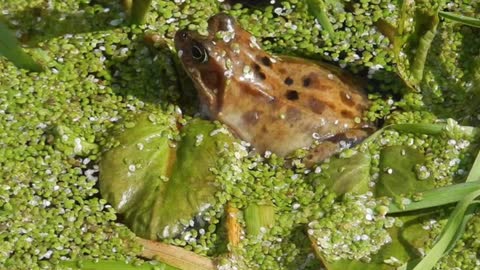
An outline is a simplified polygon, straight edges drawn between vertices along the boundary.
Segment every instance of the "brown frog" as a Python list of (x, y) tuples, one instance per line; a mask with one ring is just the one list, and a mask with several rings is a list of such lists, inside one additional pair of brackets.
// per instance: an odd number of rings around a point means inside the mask
[(311, 163), (320, 161), (368, 136), (373, 127), (360, 121), (362, 114), (368, 107), (369, 103), (359, 83), (352, 77), (340, 69), (330, 65), (292, 57), (279, 57), (271, 55), (261, 49), (252, 35), (240, 27), (231, 16), (221, 13), (210, 18), (208, 22), (208, 37), (188, 30), (181, 30), (176, 33), (175, 46), (184, 68), (194, 82), (199, 94), (203, 112), (211, 119), (218, 120), (228, 126), (237, 136), (253, 145), (258, 153), (268, 150), (280, 156), (285, 156), (300, 148), (312, 147), (308, 159)]

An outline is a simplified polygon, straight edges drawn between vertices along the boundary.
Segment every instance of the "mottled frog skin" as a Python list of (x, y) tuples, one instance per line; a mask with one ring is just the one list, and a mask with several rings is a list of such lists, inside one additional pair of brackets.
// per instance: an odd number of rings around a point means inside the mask
[(226, 125), (242, 139), (252, 144), (259, 153), (268, 150), (280, 156), (286, 156), (296, 149), (313, 146), (309, 159), (316, 161), (320, 161), (367, 136), (371, 126), (360, 121), (363, 113), (368, 107), (369, 103), (359, 84), (349, 75), (340, 69), (326, 64), (309, 61), (298, 58), (273, 56), (261, 49), (252, 35), (240, 27), (230, 15), (218, 14), (208, 20), (208, 36), (202, 36), (195, 32), (184, 30), (178, 31), (175, 37), (175, 44), (178, 54), (185, 69), (194, 82), (199, 94), (202, 106), (202, 111), (209, 118), (218, 120)]

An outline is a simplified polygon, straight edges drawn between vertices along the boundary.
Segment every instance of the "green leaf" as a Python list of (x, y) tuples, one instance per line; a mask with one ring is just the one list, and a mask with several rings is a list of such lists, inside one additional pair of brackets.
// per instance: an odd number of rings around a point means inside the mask
[(316, 184), (322, 184), (339, 195), (349, 192), (352, 193), (363, 194), (369, 190), (370, 172), (370, 156), (366, 153), (358, 152), (347, 158), (335, 157), (331, 158), (329, 164), (327, 162), (328, 168), (324, 169), (324, 173), (317, 177), (314, 174)]
[(150, 239), (157, 239), (175, 235), (182, 230), (195, 215), (214, 203), (214, 194), (217, 189), (214, 183), (215, 176), (210, 172), (210, 168), (215, 167), (220, 156), (217, 150), (225, 143), (233, 140), (230, 136), (220, 133), (214, 136), (210, 136), (211, 132), (217, 128), (215, 124), (208, 121), (196, 119), (189, 122), (181, 131), (181, 138), (177, 143), (171, 140), (165, 124), (157, 124), (149, 120), (148, 114), (142, 114), (135, 122), (135, 127), (127, 129), (115, 135), (120, 144), (116, 147), (104, 153), (100, 162), (100, 190), (102, 194), (115, 209), (124, 216), (126, 224), (139, 236)]
[(424, 155), (412, 148), (403, 146), (389, 146), (381, 150), (379, 169), (380, 167), (380, 176), (375, 189), (375, 193), (377, 197), (383, 196), (396, 197), (402, 194), (408, 194), (414, 192), (419, 192), (433, 188), (433, 182), (427, 179), (423, 180), (418, 180), (415, 170), (416, 165), (424, 163), (425, 159)]
[(325, 4), (323, 0), (307, 0), (307, 4), (309, 12), (317, 19), (320, 24), (330, 36), (334, 37), (334, 30), (332, 25), (329, 20), (329, 15)]
[(273, 205), (263, 204), (251, 204), (244, 210), (244, 214), (246, 226), (246, 230), (249, 235), (257, 235), (261, 232), (261, 228), (265, 228), (268, 229), (274, 226), (275, 222), (275, 209)]
[(14, 33), (0, 20), (0, 55), (5, 57), (18, 67), (30, 70), (35, 72), (39, 72), (43, 71), (43, 67), (35, 61), (32, 57), (22, 50), (20, 44), (17, 40)]
[(452, 21), (458, 22), (469, 26), (476, 27), (480, 27), (480, 19), (479, 19), (472, 17), (465, 16), (458, 14), (457, 14), (450, 12), (443, 11), (439, 11), (439, 15), (442, 17), (443, 17)]

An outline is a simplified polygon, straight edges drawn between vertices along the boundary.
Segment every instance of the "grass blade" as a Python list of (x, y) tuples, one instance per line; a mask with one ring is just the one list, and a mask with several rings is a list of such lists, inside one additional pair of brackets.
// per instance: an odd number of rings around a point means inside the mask
[[(444, 130), (448, 123), (429, 124), (427, 123), (407, 123), (405, 124), (394, 124), (385, 126), (375, 132), (362, 142), (362, 144), (370, 143), (380, 136), (385, 130), (389, 129), (393, 129), (400, 132), (423, 134), (435, 136), (440, 134)], [(469, 135), (476, 136), (479, 132), (478, 128), (473, 127), (469, 126), (461, 126), (463, 132)]]
[(32, 57), (22, 50), (20, 44), (16, 38), (13, 32), (7, 26), (7, 25), (0, 21), (0, 55), (5, 57), (15, 65), (20, 68), (28, 69), (29, 70), (38, 72), (43, 71), (43, 67), (35, 61)]
[(322, 27), (326, 30), (329, 35), (333, 37), (334, 33), (334, 31), (333, 27), (328, 18), (328, 12), (325, 4), (323, 0), (307, 0), (307, 3), (309, 11), (318, 21)]
[(473, 212), (474, 209), (470, 209), (468, 208), (478, 207), (478, 203), (474, 201), (476, 197), (480, 196), (480, 190), (471, 193), (459, 202), (451, 214), (447, 223), (443, 230), (438, 239), (432, 248), (427, 254), (412, 270), (427, 270), (432, 269), (437, 262), (438, 262), (453, 243), (453, 242), (457, 236), (458, 232), (462, 230), (461, 226), (465, 223), (463, 221), (466, 214)]
[(466, 182), (480, 182), (480, 151), (479, 151), (470, 171), (468, 176), (467, 177)]
[[(480, 150), (472, 166), (472, 167), (466, 180), (467, 183), (480, 183)], [(458, 230), (456, 235), (450, 244), (446, 252), (449, 252), (454, 247), (455, 243), (459, 240), (465, 229), (465, 227), (467, 223), (474, 214), (473, 211), (474, 207), (471, 207), (467, 212), (464, 217), (461, 226), (460, 224), (460, 229)]]
[(478, 19), (471, 17), (465, 16), (458, 14), (453, 13), (451, 12), (439, 11), (439, 15), (449, 20), (461, 23), (469, 26), (476, 27), (480, 27), (480, 19)]
[(403, 132), (416, 133), (431, 135), (437, 135), (441, 133), (444, 128), (445, 128), (446, 124), (432, 124), (416, 123), (410, 124), (398, 124), (388, 125), (383, 127), (375, 132), (362, 142), (362, 144), (370, 143), (382, 134), (385, 130), (389, 129), (393, 129), (397, 131)]
[[(410, 266), (411, 262), (404, 265), (399, 269), (427, 270), (432, 269), (437, 262), (448, 252), (453, 249), (456, 243), (463, 233), (466, 225), (480, 204), (480, 201), (475, 200), (480, 194), (480, 188), (476, 187), (476, 189), (468, 194), (460, 201), (452, 212), (446, 225), (433, 247), (421, 261), (412, 268)], [(454, 187), (466, 186), (474, 187), (478, 184), (480, 184), (479, 172), (480, 166), (480, 154), (479, 152), (471, 169), (466, 183), (459, 185), (451, 186)], [(441, 196), (440, 192), (437, 196)]]
[(396, 204), (391, 204), (389, 208), (389, 214), (406, 212), (440, 206), (453, 203), (459, 201), (472, 192), (480, 190), (480, 181), (472, 182), (452, 185), (431, 190), (426, 191), (422, 193), (422, 200), (415, 202), (409, 204), (401, 207)]

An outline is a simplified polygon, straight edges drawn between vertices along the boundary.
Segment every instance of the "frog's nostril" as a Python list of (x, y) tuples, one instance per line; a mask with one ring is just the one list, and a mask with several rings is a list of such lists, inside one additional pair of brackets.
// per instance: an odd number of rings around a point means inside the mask
[(188, 36), (188, 31), (184, 30), (181, 30), (177, 31), (177, 32), (175, 36), (175, 40), (180, 41), (185, 41), (187, 40), (189, 35)]

